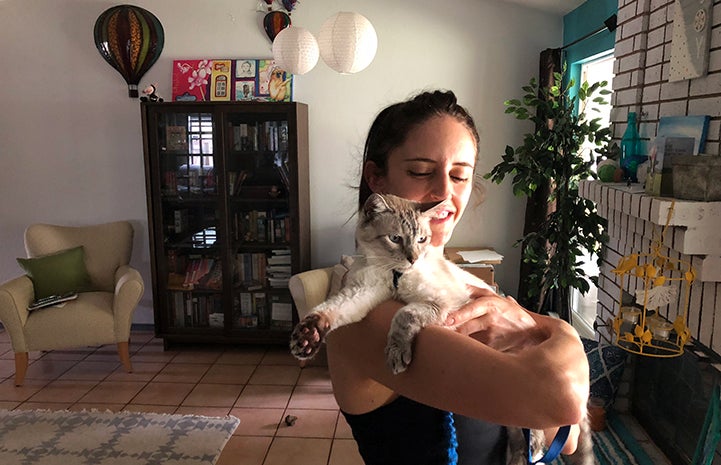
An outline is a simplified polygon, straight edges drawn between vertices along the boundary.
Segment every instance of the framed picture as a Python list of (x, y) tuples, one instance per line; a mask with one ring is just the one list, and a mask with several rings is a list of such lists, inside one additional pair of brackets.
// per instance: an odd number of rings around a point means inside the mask
[(691, 116), (662, 116), (659, 121), (657, 136), (665, 138), (664, 150), (665, 155), (686, 154), (690, 154), (697, 155), (703, 152), (706, 140), (709, 121), (710, 117), (707, 115), (693, 115)]
[(293, 75), (280, 68), (272, 59), (221, 59), (175, 60), (173, 64), (172, 85), (172, 101), (199, 101), (222, 100), (247, 101), (274, 101), (291, 102), (293, 93)]

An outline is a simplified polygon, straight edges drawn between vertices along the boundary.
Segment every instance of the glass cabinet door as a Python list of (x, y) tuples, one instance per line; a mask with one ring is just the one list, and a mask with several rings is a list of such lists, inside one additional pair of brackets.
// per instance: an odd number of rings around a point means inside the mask
[(230, 148), (225, 159), (227, 180), (229, 225), (232, 259), (235, 265), (232, 295), (232, 329), (280, 330), (286, 331), (292, 328), (292, 302), (287, 288), (293, 264), (290, 244), (292, 233), (291, 197), (295, 189), (292, 175), (295, 161), (289, 150), (289, 123), (285, 113), (230, 113), (226, 114), (226, 145)]
[(157, 117), (157, 155), (156, 166), (160, 192), (158, 210), (163, 231), (156, 231), (163, 238), (155, 243), (163, 245), (155, 252), (158, 256), (159, 279), (164, 281), (161, 286), (165, 295), (157, 296), (162, 302), (169, 328), (190, 332), (195, 328), (224, 328), (223, 278), (224, 258), (222, 251), (223, 231), (219, 226), (222, 216), (222, 203), (219, 194), (219, 169), (222, 164), (214, 138), (215, 121), (212, 112), (158, 112)]

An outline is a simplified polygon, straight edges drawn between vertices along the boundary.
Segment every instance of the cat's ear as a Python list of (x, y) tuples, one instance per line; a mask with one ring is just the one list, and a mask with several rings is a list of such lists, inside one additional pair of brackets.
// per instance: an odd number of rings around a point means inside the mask
[(382, 194), (372, 193), (366, 201), (363, 208), (364, 215), (367, 217), (371, 217), (384, 212), (391, 210), (390, 206)]

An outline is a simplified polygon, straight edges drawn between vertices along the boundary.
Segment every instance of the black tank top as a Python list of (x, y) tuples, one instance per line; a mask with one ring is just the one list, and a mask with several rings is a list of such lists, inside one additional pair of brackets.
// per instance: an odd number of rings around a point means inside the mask
[(401, 396), (392, 402), (368, 413), (357, 415), (342, 412), (352, 431), (365, 465), (501, 465), (505, 463), (507, 437), (505, 428), (478, 420), (433, 408)]

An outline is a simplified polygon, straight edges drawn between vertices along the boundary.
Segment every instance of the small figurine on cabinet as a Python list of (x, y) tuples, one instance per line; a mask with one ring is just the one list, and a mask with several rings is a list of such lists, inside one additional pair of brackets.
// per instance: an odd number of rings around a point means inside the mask
[(163, 98), (156, 94), (156, 84), (151, 84), (144, 88), (142, 92), (144, 95), (140, 97), (140, 101), (147, 102), (145, 101), (154, 102), (164, 102)]

